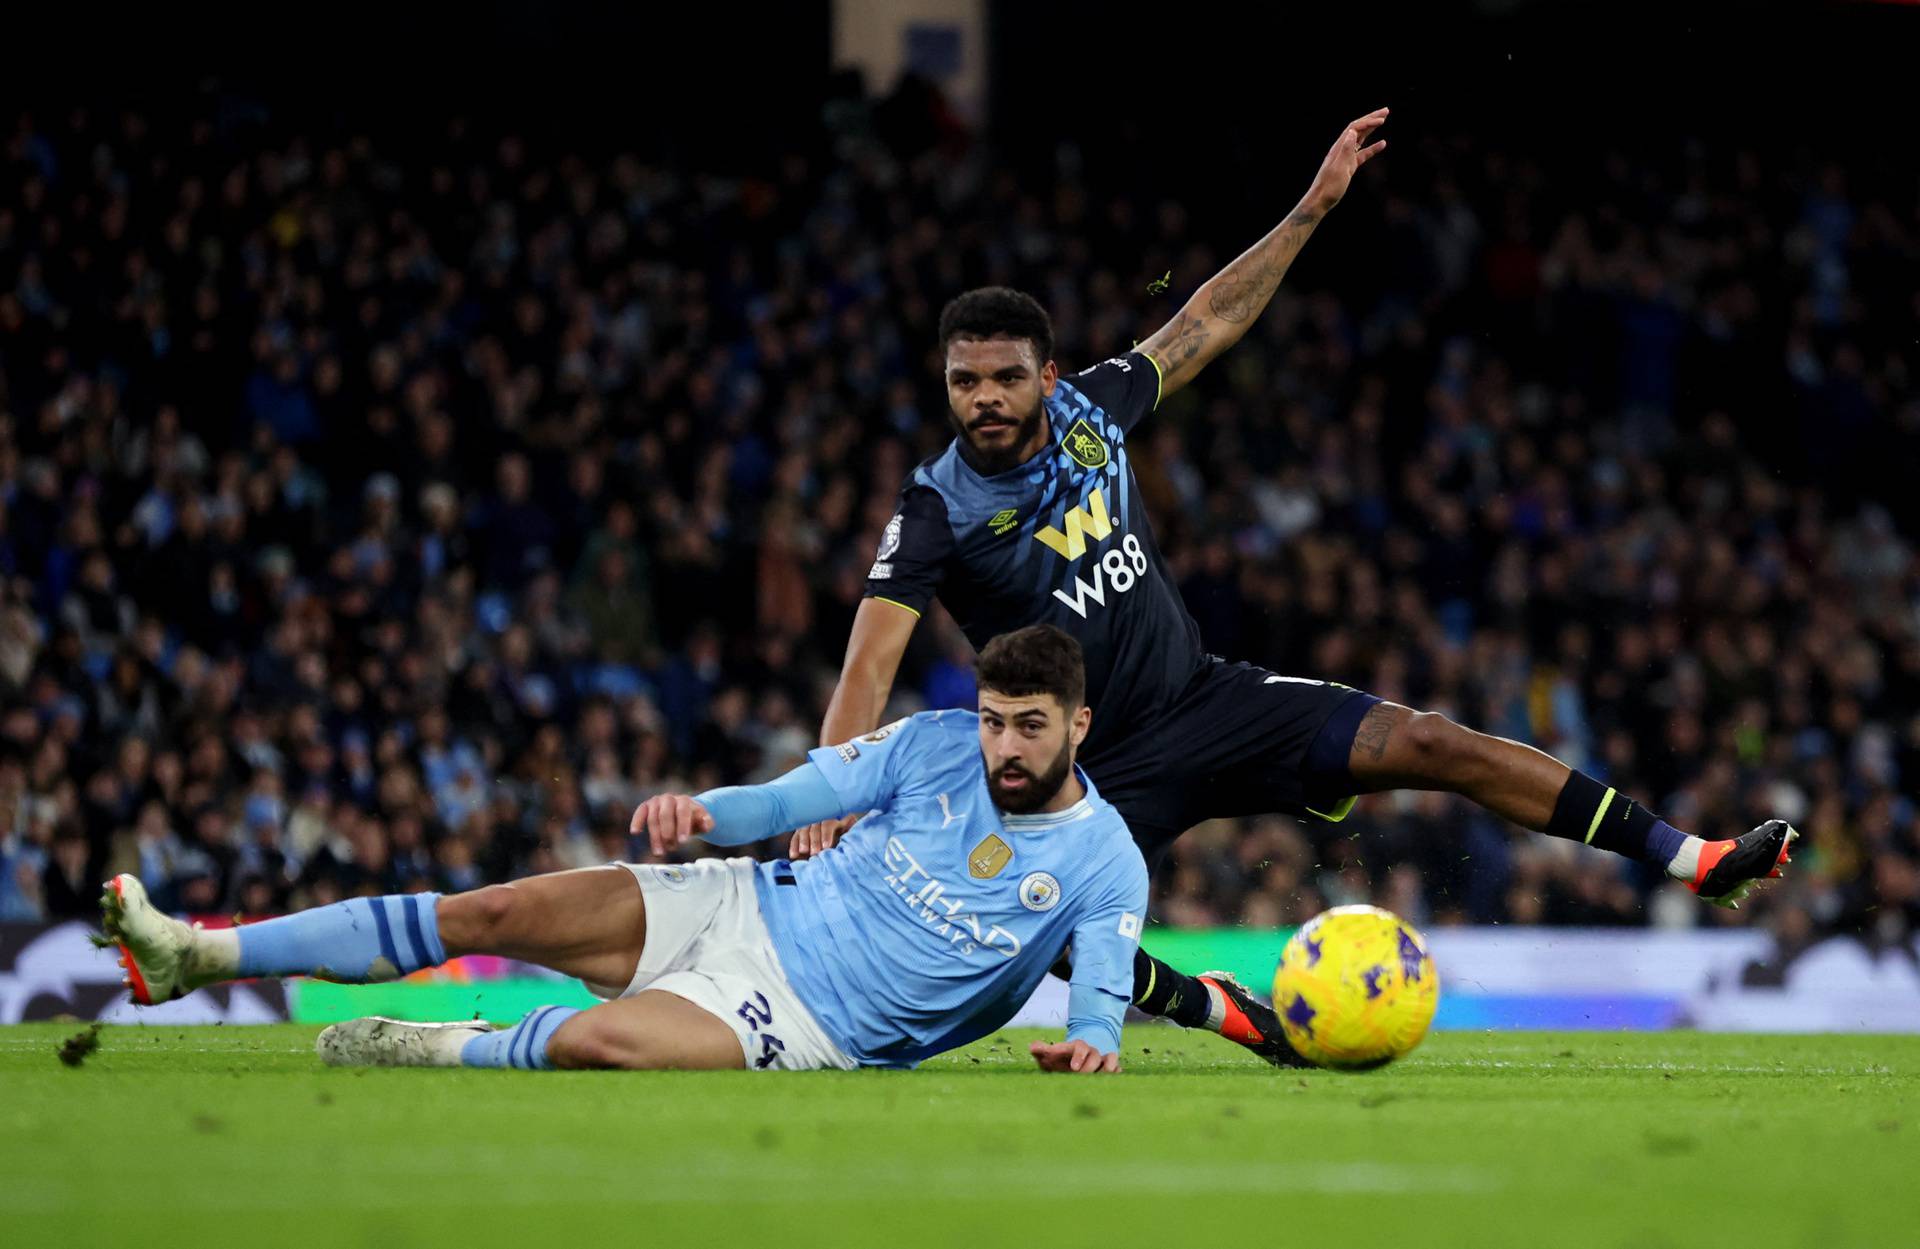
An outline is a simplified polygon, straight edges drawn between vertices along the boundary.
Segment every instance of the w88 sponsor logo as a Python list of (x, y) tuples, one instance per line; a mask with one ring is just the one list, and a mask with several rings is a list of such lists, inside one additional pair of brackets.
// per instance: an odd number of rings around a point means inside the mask
[(1118, 547), (1109, 549), (1094, 562), (1091, 568), (1091, 580), (1077, 573), (1072, 579), (1072, 594), (1065, 589), (1054, 589), (1053, 596), (1082, 618), (1086, 618), (1088, 601), (1104, 608), (1109, 588), (1116, 594), (1123, 594), (1130, 590), (1147, 571), (1148, 561), (1144, 548), (1136, 536), (1127, 533)]

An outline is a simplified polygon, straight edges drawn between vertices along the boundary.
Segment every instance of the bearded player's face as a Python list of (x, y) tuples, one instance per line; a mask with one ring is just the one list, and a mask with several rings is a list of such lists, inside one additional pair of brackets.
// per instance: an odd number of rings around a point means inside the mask
[(1048, 442), (1043, 400), (1053, 390), (1058, 374), (1054, 363), (1038, 361), (1032, 340), (1000, 337), (989, 339), (954, 339), (947, 347), (945, 376), (953, 425), (973, 467), (984, 475), (992, 475), (1015, 468), (1039, 452)]
[(1059, 794), (1073, 766), (1077, 745), (1083, 740), (1090, 721), (1090, 711), (1082, 706), (1069, 712), (1051, 695), (1011, 696), (984, 689), (979, 694), (980, 743), (992, 802), (1007, 814), (1029, 814), (1046, 808)]

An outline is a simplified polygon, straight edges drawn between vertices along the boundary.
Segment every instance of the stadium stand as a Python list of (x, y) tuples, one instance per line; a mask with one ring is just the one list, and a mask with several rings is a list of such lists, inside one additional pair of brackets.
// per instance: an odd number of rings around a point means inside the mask
[[(1194, 204), (1108, 184), (1067, 145), (1044, 181), (1015, 178), (924, 100), (839, 100), (824, 115), (821, 149), (744, 178), (577, 150), (480, 123), (456, 123), (424, 154), (230, 105), (37, 113), (6, 118), (0, 220), (0, 920), (89, 915), (106, 873), (137, 871), (168, 907), (261, 914), (367, 892), (456, 887), (628, 856), (627, 813), (649, 793), (773, 776), (811, 744), (873, 551), (904, 471), (947, 438), (932, 327), (945, 298), (987, 281), (1027, 288), (1052, 308), (1063, 363), (1088, 365), (1145, 336), (1239, 243)], [(1361, 686), (1545, 748), (1710, 838), (1783, 814), (1807, 835), (1792, 878), (1741, 913), (1715, 913), (1621, 861), (1518, 832), (1440, 794), (1369, 798), (1343, 826), (1224, 821), (1190, 833), (1156, 887), (1156, 913), (1171, 924), (1295, 923), (1331, 903), (1375, 899), (1417, 923), (1773, 924), (1789, 947), (1834, 930), (1903, 937), (1920, 912), (1920, 560), (1915, 559), (1920, 413), (1911, 330), (1920, 310), (1914, 191), (1752, 147), (1714, 153), (1679, 139), (1654, 162), (1617, 155), (1565, 178), (1485, 137), (1455, 137), (1379, 161), (1341, 209), (1334, 249), (1366, 239), (1366, 265), (1305, 264), (1246, 342), (1138, 432), (1132, 457), (1192, 612), (1219, 653)], [(938, 617), (911, 651), (898, 708), (971, 702), (968, 648)]]

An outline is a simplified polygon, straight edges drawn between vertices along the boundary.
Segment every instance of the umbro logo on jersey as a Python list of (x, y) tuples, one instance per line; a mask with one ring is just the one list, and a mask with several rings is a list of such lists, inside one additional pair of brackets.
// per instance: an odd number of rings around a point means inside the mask
[(1017, 508), (1008, 508), (997, 513), (987, 522), (993, 536), (1002, 536), (1017, 525), (1019, 516)]
[(1103, 468), (1108, 464), (1110, 456), (1108, 448), (1095, 429), (1084, 417), (1075, 422), (1063, 438), (1060, 445), (1070, 458), (1083, 467), (1089, 469)]

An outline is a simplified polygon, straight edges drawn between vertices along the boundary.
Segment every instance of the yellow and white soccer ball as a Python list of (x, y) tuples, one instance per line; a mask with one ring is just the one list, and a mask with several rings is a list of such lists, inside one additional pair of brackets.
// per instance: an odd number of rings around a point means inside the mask
[(1299, 929), (1285, 947), (1275, 976), (1273, 1000), (1288, 1040), (1303, 1057), (1324, 1068), (1359, 1069), (1380, 1066), (1412, 1051), (1423, 1039), (1435, 1014), (1439, 993), (1438, 975), (1422, 935), (1392, 912), (1372, 906), (1356, 905), (1330, 908)]

